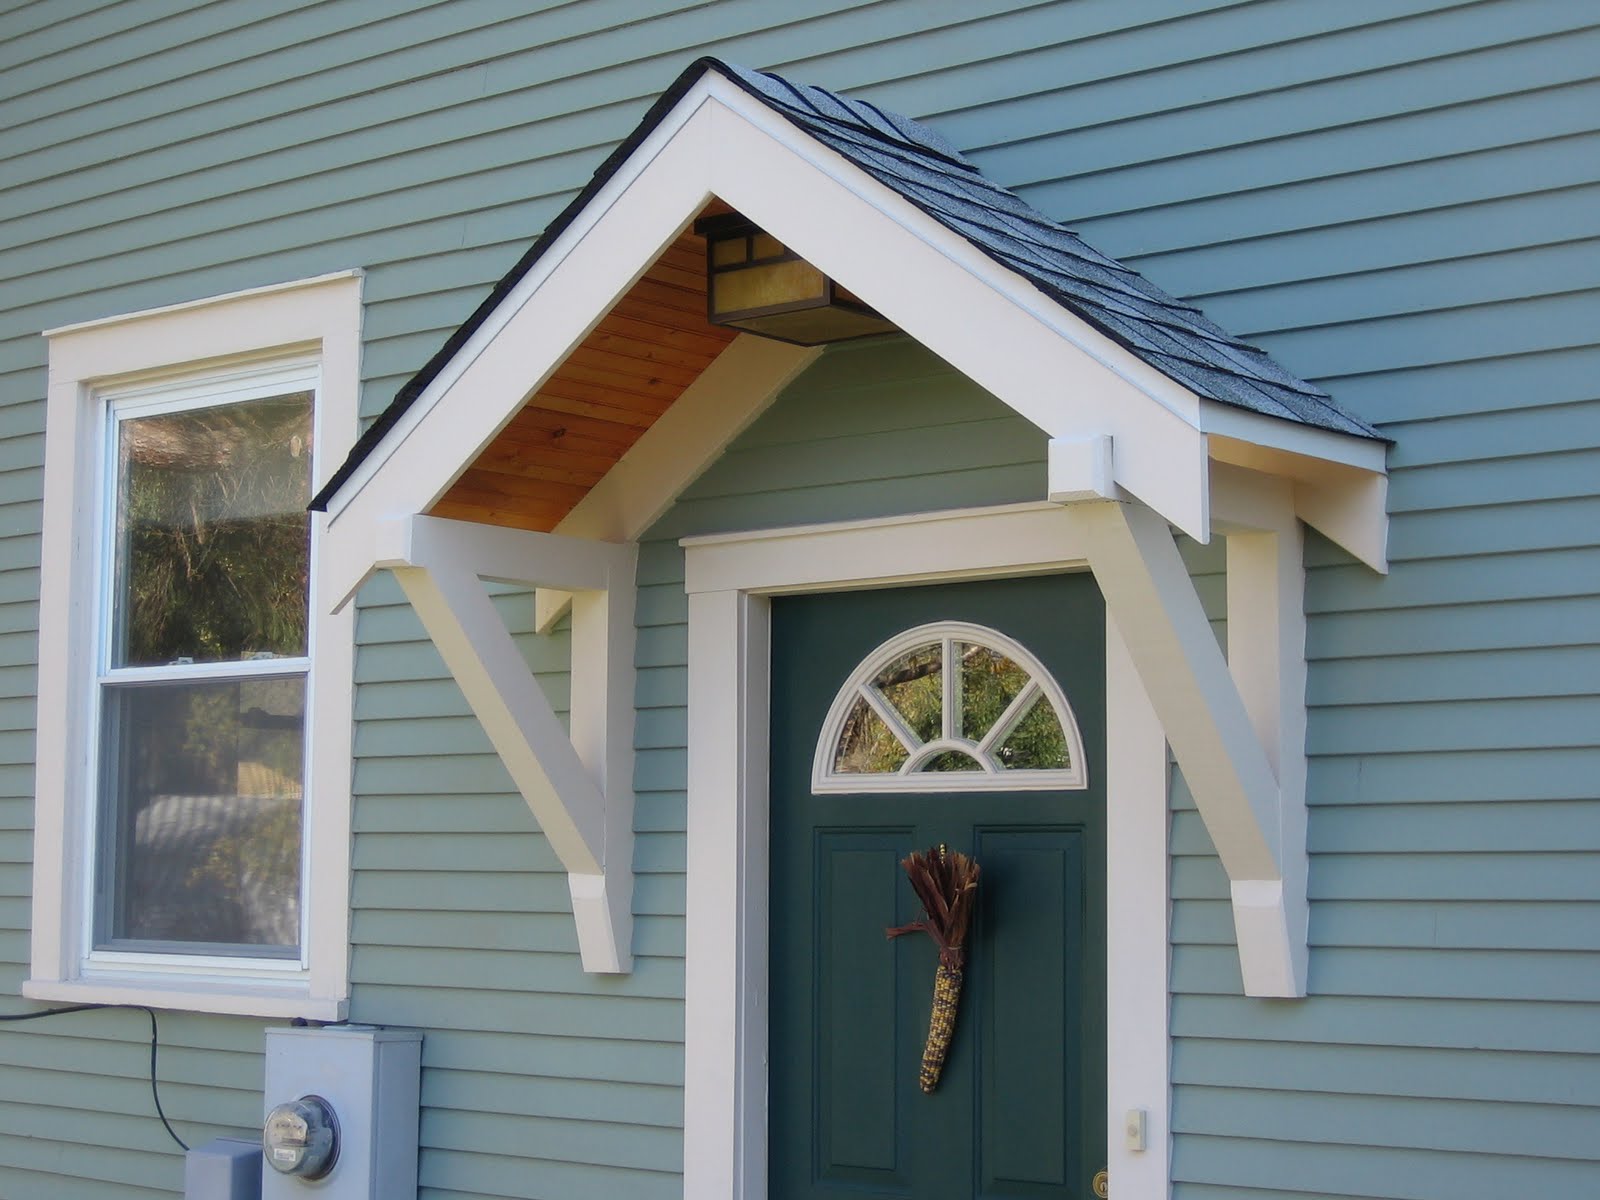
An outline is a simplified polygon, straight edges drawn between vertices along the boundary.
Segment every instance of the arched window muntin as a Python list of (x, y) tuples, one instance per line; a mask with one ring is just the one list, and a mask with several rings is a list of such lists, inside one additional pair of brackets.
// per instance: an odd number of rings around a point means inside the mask
[[(1032, 653), (1015, 640), (991, 628), (973, 623), (945, 621), (910, 628), (883, 642), (861, 661), (838, 692), (823, 723), (813, 760), (812, 785), (814, 793), (941, 792), (1080, 790), (1089, 786), (1081, 736), (1072, 708), (1056, 679)], [(980, 738), (962, 736), (961, 661), (954, 648), (958, 644), (985, 648), (1012, 661), (1028, 675), (1027, 681)], [(935, 737), (921, 738), (875, 683), (888, 668), (913, 651), (936, 645), (940, 646), (942, 691), (939, 733)], [(894, 771), (842, 772), (835, 769), (846, 721), (859, 700), (863, 700), (907, 751), (906, 760)], [(1009, 768), (997, 761), (996, 753), (1038, 702), (1051, 706), (1065, 740), (1068, 766), (1061, 768)], [(958, 753), (976, 760), (980, 770), (932, 771), (923, 768), (945, 753)]]

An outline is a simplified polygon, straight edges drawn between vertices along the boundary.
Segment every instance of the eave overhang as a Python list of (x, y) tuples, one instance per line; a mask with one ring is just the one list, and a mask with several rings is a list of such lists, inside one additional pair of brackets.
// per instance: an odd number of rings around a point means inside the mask
[[(1313, 412), (1322, 425), (1220, 400), (1154, 365), (1163, 357), (1117, 339), (1024, 273), (759, 97), (737, 70), (707, 61), (692, 69), (362, 443), (321, 496), (328, 561), (343, 564), (339, 591), (347, 600), (374, 570), (475, 572), (461, 560), (439, 568), (394, 551), (397, 530), (431, 518), (444, 498), (709, 205), (726, 205), (755, 221), (1046, 433), (1050, 441), (1047, 500), (1083, 508), (1092, 564), (1152, 697), (1177, 696), (1162, 712), (1171, 742), (1232, 880), (1246, 990), (1257, 995), (1301, 995), (1305, 989), (1304, 640), (1300, 521), (1306, 522), (1376, 570), (1386, 570), (1385, 442), (1348, 415)], [(499, 558), (498, 576), (538, 586), (547, 619), (574, 593), (610, 596), (600, 677), (618, 693), (595, 702), (594, 715), (612, 748), (631, 740), (631, 654), (620, 618), (632, 572), (619, 566), (602, 588), (573, 581), (557, 542), (631, 543), (816, 354), (744, 335), (730, 342), (562, 515)], [(525, 771), (518, 783), (540, 821), (606, 831), (603, 837), (552, 839), (580, 894), (602, 890), (607, 920), (590, 920), (583, 954), (590, 969), (624, 969), (632, 795), (615, 759), (602, 787), (556, 786), (549, 769)], [(1171, 528), (1207, 543), (1216, 532), (1229, 537), (1231, 654), (1224, 663), (1172, 544)], [(504, 716), (505, 700), (472, 661), (490, 652), (481, 637), (461, 668), (475, 683), (468, 695), (505, 759), (570, 765), (565, 752)], [(408, 585), (436, 641), (470, 647), (483, 608), (413, 574)], [(1247, 362), (1268, 394), (1271, 370), (1220, 340), (1218, 352)], [(550, 804), (599, 810), (552, 818)], [(1293, 400), (1315, 409), (1314, 388)]]

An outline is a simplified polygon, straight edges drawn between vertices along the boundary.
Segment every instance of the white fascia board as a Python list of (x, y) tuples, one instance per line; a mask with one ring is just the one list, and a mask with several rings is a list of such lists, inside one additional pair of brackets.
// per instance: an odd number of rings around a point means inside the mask
[(1199, 428), (1206, 434), (1327, 463), (1342, 465), (1364, 471), (1386, 473), (1387, 443), (1377, 439), (1341, 433), (1286, 419), (1271, 417), (1204, 398), (1199, 405)]
[(1205, 441), (1198, 429), (1198, 398), (1096, 331), (897, 194), (726, 81), (715, 81), (716, 147), (710, 190), (861, 297), (883, 315), (1052, 437), (1111, 436), (1117, 482), (1199, 541), (1209, 540)]
[(697, 86), (666, 116), (422, 392), (329, 503), (329, 518), (333, 529), (346, 519), (427, 511), (595, 325), (703, 207), (707, 199), (708, 158), (717, 151), (709, 142), (710, 126), (701, 113), (706, 91)]

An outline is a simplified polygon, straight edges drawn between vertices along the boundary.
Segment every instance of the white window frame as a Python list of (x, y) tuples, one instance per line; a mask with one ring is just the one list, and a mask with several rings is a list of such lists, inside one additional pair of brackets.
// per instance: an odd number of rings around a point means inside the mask
[[(1052, 790), (1083, 790), (1089, 785), (1081, 734), (1069, 701), (1053, 676), (1025, 646), (995, 630), (971, 623), (946, 621), (921, 625), (893, 636), (867, 655), (847, 679), (830, 706), (813, 759), (812, 784), (813, 793), (899, 792), (903, 793)], [(992, 726), (975, 743), (961, 736), (960, 692), (953, 644), (979, 645), (1005, 656), (1028, 674), (1027, 682)], [(935, 643), (942, 643), (942, 736), (924, 743), (873, 683), (880, 673), (910, 651)], [(895, 772), (851, 773), (834, 771), (845, 723), (857, 700), (863, 700), (909, 753), (906, 762)], [(994, 747), (1008, 737), (1037, 702), (1053, 709), (1068, 745), (1068, 768), (1007, 770), (994, 765)], [(971, 757), (982, 770), (944, 773), (920, 769), (931, 758), (951, 750)]]
[(362, 274), (348, 271), (45, 331), (50, 353), (41, 573), (32, 947), (24, 996), (45, 1000), (140, 1004), (202, 1012), (331, 1020), (344, 1018), (348, 997), (350, 841), (354, 611), (332, 615), (331, 572), (321, 569), (321, 518), (313, 520), (307, 702), (307, 780), (303, 837), (301, 954), (299, 960), (92, 949), (102, 644), (104, 639), (109, 463), (107, 441), (115, 426), (110, 406), (136, 394), (179, 396), (192, 386), (225, 386), (254, 372), (309, 367), (315, 371), (313, 492), (327, 480), (358, 433)]

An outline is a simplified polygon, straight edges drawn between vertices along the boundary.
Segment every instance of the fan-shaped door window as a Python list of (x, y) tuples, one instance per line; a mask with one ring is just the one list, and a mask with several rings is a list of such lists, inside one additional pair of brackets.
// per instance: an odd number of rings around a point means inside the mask
[(1087, 785), (1079, 729), (1061, 688), (1032, 653), (997, 631), (973, 624), (946, 622), (911, 629), (882, 644), (857, 667), (836, 696), (825, 721), (814, 760), (813, 787), (816, 792), (1021, 790), (1080, 789)]

